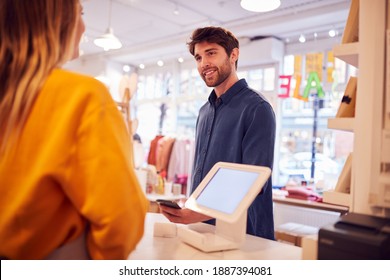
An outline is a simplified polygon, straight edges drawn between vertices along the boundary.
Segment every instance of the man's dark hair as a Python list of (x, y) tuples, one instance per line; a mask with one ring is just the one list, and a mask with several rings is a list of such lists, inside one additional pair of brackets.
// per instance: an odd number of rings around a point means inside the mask
[[(193, 56), (194, 54), (195, 45), (202, 42), (215, 43), (223, 47), (229, 57), (234, 48), (239, 48), (239, 42), (235, 36), (229, 31), (221, 27), (210, 26), (210, 27), (199, 28), (193, 31), (192, 36), (191, 34), (190, 40), (187, 44), (190, 52)], [(236, 62), (236, 69), (237, 67), (237, 60)]]

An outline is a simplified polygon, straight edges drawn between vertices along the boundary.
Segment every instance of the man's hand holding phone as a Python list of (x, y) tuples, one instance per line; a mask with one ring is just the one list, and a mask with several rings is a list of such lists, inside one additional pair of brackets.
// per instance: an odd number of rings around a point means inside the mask
[(160, 205), (161, 205), (169, 207), (176, 209), (181, 209), (181, 207), (174, 201), (161, 199), (157, 199), (156, 202)]
[(186, 208), (181, 208), (176, 202), (168, 200), (157, 199), (156, 202), (159, 204), (161, 212), (165, 217), (167, 217), (169, 221), (176, 223), (184, 224), (188, 224), (205, 221), (211, 219), (211, 217), (198, 213)]

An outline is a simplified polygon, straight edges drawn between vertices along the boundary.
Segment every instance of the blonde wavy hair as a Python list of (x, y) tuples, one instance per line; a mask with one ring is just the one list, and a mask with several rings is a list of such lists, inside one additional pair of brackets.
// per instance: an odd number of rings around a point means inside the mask
[(36, 0), (32, 1), (20, 0), (0, 0), (0, 122), (0, 155), (17, 139), (40, 90), (51, 71), (55, 68), (60, 66), (70, 58), (72, 54), (75, 35), (77, 15), (79, 11), (79, 0)]

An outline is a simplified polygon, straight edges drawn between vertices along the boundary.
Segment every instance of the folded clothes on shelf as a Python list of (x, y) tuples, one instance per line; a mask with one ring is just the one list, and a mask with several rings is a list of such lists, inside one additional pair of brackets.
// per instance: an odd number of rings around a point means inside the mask
[(291, 198), (307, 200), (313, 201), (322, 202), (322, 196), (317, 193), (313, 190), (307, 187), (299, 186), (290, 186), (285, 188), (288, 193), (287, 198)]

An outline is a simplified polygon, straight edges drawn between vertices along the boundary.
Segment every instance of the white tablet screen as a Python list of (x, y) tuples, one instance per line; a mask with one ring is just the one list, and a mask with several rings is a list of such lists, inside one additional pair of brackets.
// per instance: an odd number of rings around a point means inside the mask
[(237, 170), (226, 168), (219, 168), (216, 173), (196, 199), (197, 203), (202, 206), (229, 214), (233, 213), (239, 204), (248, 192), (251, 187), (258, 177), (260, 173), (256, 172)]

